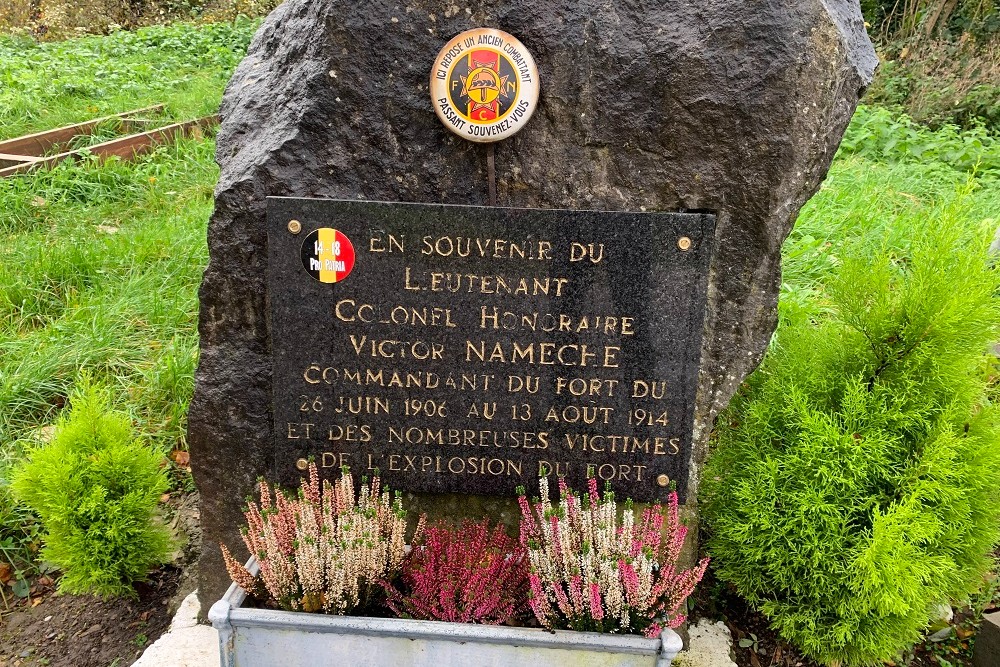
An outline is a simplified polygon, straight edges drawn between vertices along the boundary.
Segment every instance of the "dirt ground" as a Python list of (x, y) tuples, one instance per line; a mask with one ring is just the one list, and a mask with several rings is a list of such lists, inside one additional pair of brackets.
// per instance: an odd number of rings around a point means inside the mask
[(51, 667), (123, 667), (132, 663), (146, 647), (166, 630), (171, 620), (169, 605), (180, 581), (180, 570), (169, 566), (156, 571), (148, 582), (135, 585), (137, 599), (102, 599), (90, 596), (56, 595), (53, 586), (42, 586), (37, 591), (41, 595), (6, 617), (0, 631), (0, 667), (45, 665)]
[(172, 563), (152, 572), (147, 582), (135, 584), (136, 597), (102, 599), (91, 596), (58, 595), (55, 591), (56, 585), (50, 577), (43, 576), (32, 582), (31, 596), (17, 604), (11, 612), (0, 614), (0, 667), (126, 667), (136, 660), (145, 648), (166, 631), (181, 599), (195, 587), (193, 564), (197, 561), (200, 536), (197, 493), (176, 493), (163, 501), (164, 518), (173, 534), (178, 548)]

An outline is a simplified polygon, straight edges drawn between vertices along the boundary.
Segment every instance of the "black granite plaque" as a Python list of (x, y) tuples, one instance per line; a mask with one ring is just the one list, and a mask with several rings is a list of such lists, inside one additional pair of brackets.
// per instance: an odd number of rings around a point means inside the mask
[(514, 495), (518, 484), (535, 490), (538, 473), (565, 475), (574, 488), (582, 489), (588, 475), (608, 481), (619, 496), (645, 501), (663, 498), (673, 480), (682, 496), (686, 490), (714, 215), (540, 210), (283, 198), (268, 198), (269, 274), (277, 480), (294, 484), (309, 457), (330, 475), (346, 464), (359, 476), (378, 468), (387, 485), (405, 491)]

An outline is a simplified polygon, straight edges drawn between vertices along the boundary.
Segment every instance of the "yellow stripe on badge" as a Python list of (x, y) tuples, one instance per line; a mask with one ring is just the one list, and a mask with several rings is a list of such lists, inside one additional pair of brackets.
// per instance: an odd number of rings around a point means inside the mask
[(317, 258), (320, 264), (319, 279), (321, 283), (333, 283), (337, 282), (337, 272), (335, 268), (337, 264), (336, 246), (336, 230), (332, 228), (319, 228), (318, 235), (319, 252)]

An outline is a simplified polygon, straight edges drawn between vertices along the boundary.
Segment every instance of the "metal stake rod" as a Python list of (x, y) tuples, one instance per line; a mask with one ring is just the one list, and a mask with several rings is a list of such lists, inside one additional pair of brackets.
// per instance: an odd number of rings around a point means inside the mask
[(494, 208), (497, 204), (497, 192), (496, 179), (495, 156), (495, 143), (487, 143), (487, 165), (488, 187), (488, 205)]

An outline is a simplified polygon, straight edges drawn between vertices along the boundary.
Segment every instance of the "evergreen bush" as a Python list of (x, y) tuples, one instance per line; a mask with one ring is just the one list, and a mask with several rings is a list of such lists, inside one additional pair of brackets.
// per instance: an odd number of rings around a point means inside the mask
[(981, 586), (1000, 532), (1000, 434), (992, 384), (997, 363), (987, 350), (1000, 339), (1000, 272), (992, 266), (986, 241), (991, 230), (980, 229), (975, 240), (962, 231), (958, 220), (947, 215), (913, 237), (907, 257), (887, 252), (844, 259), (829, 289), (831, 308), (823, 315), (781, 327), (765, 360), (719, 420), (715, 447), (704, 473), (705, 516), (709, 529), (708, 549), (719, 575), (765, 615), (783, 636), (815, 659), (829, 665), (869, 665), (892, 659), (919, 638), (937, 604), (963, 598)]
[(145, 578), (151, 568), (166, 561), (172, 543), (165, 527), (154, 519), (158, 502), (169, 483), (160, 466), (163, 457), (134, 437), (129, 417), (112, 410), (109, 390), (85, 378), (71, 397), (71, 407), (59, 417), (51, 441), (29, 451), (27, 459), (13, 472), (12, 491), (39, 516), (45, 532), (42, 557), (62, 569), (60, 591), (104, 595), (134, 595), (132, 583)]

